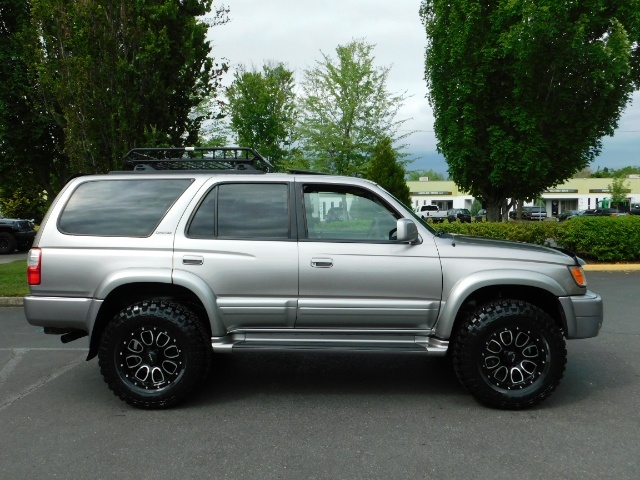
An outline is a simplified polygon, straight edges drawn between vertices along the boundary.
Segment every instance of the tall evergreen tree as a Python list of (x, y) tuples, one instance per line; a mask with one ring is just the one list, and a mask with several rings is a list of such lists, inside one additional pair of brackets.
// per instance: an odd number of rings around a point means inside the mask
[(406, 173), (402, 163), (398, 161), (397, 154), (389, 137), (385, 137), (378, 142), (373, 150), (368, 170), (367, 178), (377, 183), (393, 195), (408, 207), (411, 208), (411, 203), (410, 192), (405, 179)]
[[(23, 33), (30, 29), (31, 18), (29, 1), (24, 0), (3, 0), (0, 4), (0, 177), (1, 194), (8, 202), (14, 198), (14, 193), (20, 189), (25, 196), (24, 201), (39, 204), (43, 191), (48, 199), (52, 199), (64, 183), (69, 174), (68, 159), (64, 153), (64, 133), (62, 127), (57, 123), (47, 107), (40, 100), (40, 86), (30, 74), (26, 60), (28, 47)], [(9, 212), (5, 205), (5, 215)]]
[[(28, 58), (41, 101), (63, 129), (65, 137), (64, 150), (70, 159), (72, 171), (99, 172), (119, 168), (123, 154), (134, 146), (149, 146), (150, 142), (176, 146), (195, 143), (203, 117), (191, 115), (194, 107), (214, 89), (217, 69), (209, 55), (211, 49), (206, 37), (208, 25), (198, 18), (209, 11), (213, 0), (191, 0), (178, 2), (171, 0), (144, 2), (129, 0), (89, 0), (81, 2), (66, 0), (31, 0), (32, 25), (25, 37), (32, 47)], [(224, 10), (216, 13), (218, 22), (224, 21)]]

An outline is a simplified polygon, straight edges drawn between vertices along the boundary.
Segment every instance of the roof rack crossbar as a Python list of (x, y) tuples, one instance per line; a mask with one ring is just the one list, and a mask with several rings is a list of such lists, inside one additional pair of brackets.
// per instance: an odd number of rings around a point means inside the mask
[(255, 150), (247, 147), (187, 147), (177, 148), (134, 148), (127, 153), (124, 158), (125, 167), (135, 171), (152, 170), (245, 170), (261, 171), (266, 173), (275, 171), (273, 165)]

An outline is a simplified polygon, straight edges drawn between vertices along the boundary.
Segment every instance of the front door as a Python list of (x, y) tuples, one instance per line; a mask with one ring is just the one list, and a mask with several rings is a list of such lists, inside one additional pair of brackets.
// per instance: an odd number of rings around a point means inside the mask
[(304, 216), (304, 232), (299, 243), (299, 271), (300, 285), (296, 328), (361, 329), (430, 329), (436, 321), (441, 298), (442, 278), (440, 263), (435, 245), (430, 237), (418, 245), (398, 243), (395, 237), (396, 222), (402, 215), (375, 193), (360, 187), (319, 184), (300, 185)]

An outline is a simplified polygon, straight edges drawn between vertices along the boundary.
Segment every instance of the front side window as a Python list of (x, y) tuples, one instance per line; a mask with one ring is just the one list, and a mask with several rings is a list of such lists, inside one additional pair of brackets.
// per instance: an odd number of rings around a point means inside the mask
[(260, 184), (256, 183), (238, 184), (229, 183), (219, 185), (210, 190), (198, 208), (191, 221), (187, 230), (187, 236), (194, 238), (285, 239), (290, 238), (290, 227), (289, 188), (287, 184)]
[(360, 188), (323, 185), (306, 185), (304, 189), (304, 207), (308, 239), (323, 239), (337, 241), (361, 241), (365, 242), (394, 240), (395, 236), (398, 215), (378, 197), (369, 191)]
[(58, 228), (63, 234), (80, 235), (128, 237), (146, 237), (151, 235), (169, 209), (191, 183), (191, 179), (128, 179), (124, 180), (109, 180), (89, 181), (78, 186), (65, 206), (58, 223)]

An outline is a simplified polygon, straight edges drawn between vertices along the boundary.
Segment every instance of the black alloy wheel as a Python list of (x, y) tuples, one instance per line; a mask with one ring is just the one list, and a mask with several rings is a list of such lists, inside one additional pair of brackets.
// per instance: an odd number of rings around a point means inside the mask
[(453, 341), (454, 368), (461, 383), (481, 402), (492, 407), (508, 409), (518, 409), (530, 407), (546, 399), (558, 386), (563, 375), (566, 363), (566, 347), (562, 332), (549, 315), (538, 307), (519, 300), (500, 300), (485, 305), (476, 311), (459, 329)]
[(104, 380), (115, 394), (130, 405), (143, 408), (162, 408), (174, 405), (185, 399), (188, 395), (204, 378), (208, 371), (211, 354), (210, 340), (199, 318), (187, 308), (177, 304), (151, 300), (133, 304), (119, 313), (103, 332), (99, 353), (99, 363)]
[(7, 232), (0, 232), (0, 254), (9, 254), (13, 253), (16, 249), (16, 239), (11, 233)]

